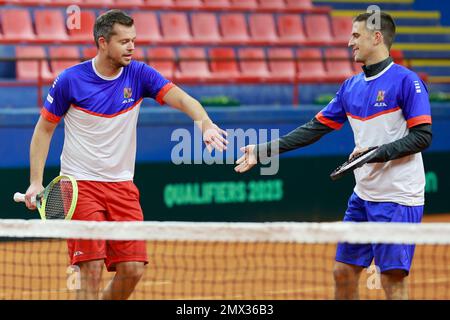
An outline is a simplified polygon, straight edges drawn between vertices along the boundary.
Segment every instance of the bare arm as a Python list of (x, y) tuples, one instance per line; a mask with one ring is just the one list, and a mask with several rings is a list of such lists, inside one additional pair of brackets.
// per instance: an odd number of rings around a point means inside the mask
[(50, 122), (41, 116), (38, 121), (35, 128), (31, 142), (30, 149), (30, 185), (25, 195), (26, 204), (29, 209), (35, 209), (35, 205), (31, 203), (31, 197), (36, 196), (43, 188), (43, 175), (45, 163), (47, 158), (51, 139), (55, 130), (57, 123)]
[(167, 92), (163, 99), (164, 102), (188, 115), (195, 123), (203, 133), (203, 138), (207, 147), (210, 152), (212, 151), (211, 146), (221, 151), (225, 149), (228, 142), (224, 137), (228, 134), (212, 122), (206, 111), (198, 101), (179, 88), (175, 86)]

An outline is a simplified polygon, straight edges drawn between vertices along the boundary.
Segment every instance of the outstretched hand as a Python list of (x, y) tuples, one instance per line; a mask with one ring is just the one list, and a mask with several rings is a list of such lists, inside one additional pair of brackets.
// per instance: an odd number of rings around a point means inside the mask
[(212, 122), (203, 126), (203, 140), (205, 143), (207, 149), (211, 154), (213, 148), (221, 152), (227, 149), (228, 140), (224, 137), (227, 137), (227, 132), (218, 127), (217, 125)]
[(256, 145), (248, 145), (246, 146), (241, 148), (240, 150), (244, 153), (236, 162), (237, 166), (234, 169), (236, 172), (241, 173), (245, 172), (249, 170), (254, 166), (257, 164), (257, 158), (255, 152)]

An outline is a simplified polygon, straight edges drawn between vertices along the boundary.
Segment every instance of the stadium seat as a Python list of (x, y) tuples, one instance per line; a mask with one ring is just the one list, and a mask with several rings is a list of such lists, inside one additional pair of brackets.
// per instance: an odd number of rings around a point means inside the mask
[(390, 51), (390, 55), (396, 64), (398, 64), (409, 67), (408, 66), (405, 62), (404, 58), (403, 51), (395, 49), (391, 49)]
[(174, 3), (176, 7), (198, 7), (202, 6), (202, 1), (200, 0), (174, 0)]
[(160, 16), (162, 29), (163, 39), (164, 41), (175, 42), (189, 42), (191, 39), (191, 35), (189, 29), (189, 25), (186, 14), (183, 12), (173, 12), (169, 13), (162, 13)]
[(227, 8), (231, 5), (230, 4), (228, 0), (203, 0), (204, 4), (202, 4), (206, 7), (211, 8), (215, 8), (219, 9), (223, 8)]
[(88, 46), (90, 47), (84, 47), (82, 50), (82, 56), (85, 60), (94, 58), (97, 54), (97, 47), (93, 46)]
[(276, 32), (274, 19), (272, 14), (251, 14), (249, 17), (249, 26), (252, 43), (272, 43), (278, 40), (278, 37)]
[(145, 4), (148, 5), (158, 7), (173, 7), (174, 5), (173, 1), (171, 0), (145, 0)]
[(222, 36), (224, 42), (235, 43), (246, 43), (249, 39), (247, 29), (247, 25), (244, 14), (238, 13), (232, 13), (230, 14), (225, 14), (221, 15), (219, 19), (220, 23), (220, 28)]
[(191, 24), (193, 36), (194, 41), (203, 43), (207, 43), (211, 44), (220, 42), (221, 38), (217, 21), (216, 16), (214, 13), (196, 12), (191, 14)]
[[(355, 73), (352, 66), (348, 49), (344, 48), (325, 48), (324, 51), (325, 63), (327, 71), (327, 75), (330, 77), (334, 77), (338, 80), (342, 80), (352, 76)], [(332, 60), (334, 59), (343, 59), (341, 60)]]
[(172, 47), (158, 47), (154, 48), (149, 48), (147, 51), (148, 64), (158, 71), (165, 77), (169, 79), (172, 79), (174, 75), (175, 65), (175, 60), (176, 58), (174, 50)]
[[(239, 72), (235, 54), (233, 48), (220, 48), (216, 47), (209, 50), (209, 56), (212, 61), (210, 61), (210, 66), (211, 74), (214, 78), (223, 79), (229, 79), (231, 82), (239, 76)], [(213, 60), (217, 58), (219, 60)]]
[(308, 42), (319, 45), (328, 44), (333, 42), (333, 38), (331, 34), (329, 19), (327, 15), (322, 15), (311, 14), (304, 17), (305, 21), (305, 25), (307, 38)]
[(157, 18), (156, 13), (147, 11), (139, 11), (141, 12), (136, 12), (132, 14), (136, 30), (137, 36), (136, 40), (139, 42), (149, 42), (151, 43), (156, 41), (160, 41), (162, 38), (159, 28), (159, 26)]
[(269, 48), (267, 53), (268, 57), (270, 75), (271, 79), (280, 79), (293, 80), (296, 75), (296, 66), (293, 53), (290, 48)]
[(278, 16), (277, 22), (279, 33), (279, 41), (285, 43), (294, 44), (298, 44), (303, 43), (306, 39), (304, 31), (302, 24), (301, 16), (294, 14), (288, 14), (286, 15), (282, 15)]
[(259, 0), (259, 7), (263, 9), (282, 10), (285, 8), (285, 2), (282, 0)]
[(250, 9), (254, 9), (258, 7), (258, 5), (257, 0), (230, 0), (230, 6), (235, 8)]
[(352, 28), (353, 22), (352, 24), (352, 19), (348, 17), (332, 17), (332, 29), (334, 37), (335, 40), (344, 43), (342, 44), (347, 44), (349, 41), (351, 34)]
[(115, 3), (120, 5), (129, 6), (142, 5), (144, 4), (144, 0), (115, 0)]
[(309, 9), (313, 7), (311, 0), (286, 0), (286, 7), (289, 9)]
[(314, 48), (310, 48), (306, 49), (298, 49), (296, 55), (298, 59), (297, 64), (298, 68), (298, 72), (297, 76), (300, 81), (311, 82), (318, 82), (323, 81), (326, 77), (326, 73), (325, 68), (323, 63), (320, 49)]
[[(16, 64), (16, 78), (19, 80), (37, 80), (39, 76), (39, 61), (22, 61), (18, 60)], [(45, 59), (46, 55), (44, 48), (40, 46), (17, 46), (16, 49), (16, 58), (32, 58)], [(49, 69), (48, 62), (47, 60), (43, 60), (41, 63), (41, 76), (43, 80), (49, 80), (53, 79), (53, 76)]]
[(240, 69), (241, 73), (241, 78), (252, 80), (257, 80), (259, 81), (268, 78), (269, 74), (264, 52), (263, 48), (240, 48), (238, 51)]
[(64, 16), (60, 10), (36, 10), (34, 14), (35, 14), (35, 21), (36, 31), (38, 39), (43, 40), (59, 40), (63, 41), (69, 39), (66, 30), (66, 26)]
[(85, 4), (100, 5), (98, 6), (108, 5), (112, 5), (114, 4), (114, 0), (83, 0), (83, 3)]
[[(204, 48), (192, 47), (188, 47), (179, 49), (178, 56), (180, 60), (179, 67), (179, 71), (176, 72), (176, 78), (185, 81), (194, 80), (199, 81), (207, 79), (210, 77), (210, 73), (205, 52)], [(195, 61), (183, 61), (183, 59), (200, 59)]]
[(93, 11), (81, 11), (80, 16), (80, 29), (69, 29), (69, 40), (79, 42), (93, 42), (93, 29), (95, 22), (96, 17)]
[(32, 20), (29, 11), (26, 9), (7, 9), (0, 11), (0, 20), (2, 24), (3, 34), (4, 39), (21, 41), (24, 40), (34, 40), (36, 36), (33, 31)]
[[(79, 49), (77, 46), (60, 46), (56, 47), (50, 47), (49, 50), (50, 64), (52, 72), (53, 78), (56, 78), (61, 72), (70, 67), (79, 63), (80, 63), (81, 59)], [(73, 60), (57, 60), (60, 58), (73, 58)]]

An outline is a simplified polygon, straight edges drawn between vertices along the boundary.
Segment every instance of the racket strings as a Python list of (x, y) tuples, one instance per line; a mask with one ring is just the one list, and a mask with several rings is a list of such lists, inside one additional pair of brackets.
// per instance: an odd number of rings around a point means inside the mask
[(72, 202), (73, 192), (73, 187), (71, 181), (67, 180), (60, 180), (51, 188), (47, 196), (45, 208), (45, 213), (46, 219), (65, 219), (66, 216), (70, 208)]

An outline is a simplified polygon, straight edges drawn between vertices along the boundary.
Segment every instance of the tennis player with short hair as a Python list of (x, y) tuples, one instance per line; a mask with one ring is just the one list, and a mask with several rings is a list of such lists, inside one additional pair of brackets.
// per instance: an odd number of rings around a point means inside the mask
[[(373, 146), (380, 146), (373, 160), (354, 171), (356, 184), (343, 221), (361, 222), (365, 221), (419, 223), (423, 214), (425, 177), (421, 151), (429, 146), (432, 140), (430, 103), (426, 86), (415, 73), (402, 66), (395, 64), (389, 54), (395, 34), (395, 24), (391, 16), (382, 12), (376, 12), (374, 17), (371, 13), (363, 13), (354, 18), (349, 45), (352, 49), (354, 60), (363, 63), (363, 72), (346, 80), (340, 88), (333, 100), (309, 122), (301, 126), (279, 139), (279, 150), (272, 150), (271, 142), (258, 145), (249, 145), (243, 148), (244, 155), (237, 160), (236, 172), (244, 172), (253, 167), (262, 156), (271, 156), (314, 143), (327, 133), (340, 128), (348, 119), (354, 133), (355, 149), (351, 156)], [(381, 272), (381, 280), (387, 299), (408, 299), (406, 279), (409, 273), (414, 253), (414, 245), (352, 244), (340, 243), (337, 248), (334, 270), (335, 288), (335, 298), (340, 299), (358, 299), (358, 282), (362, 270), (370, 265), (373, 259)]]
[[(32, 138), (30, 150), (30, 186), (26, 193), (27, 208), (36, 208), (29, 200), (43, 189), (43, 171), (53, 133), (61, 117), (65, 118), (65, 139), (61, 159), (61, 174), (74, 176), (78, 182), (79, 192), (77, 206), (73, 216), (73, 220), (106, 221), (143, 221), (143, 215), (139, 201), (139, 192), (133, 181), (136, 150), (136, 129), (139, 110), (143, 98), (150, 97), (162, 104), (166, 103), (190, 116), (202, 130), (204, 143), (210, 151), (215, 148), (221, 151), (227, 148), (226, 132), (213, 123), (200, 103), (146, 64), (132, 60), (135, 45), (136, 33), (133, 19), (121, 10), (111, 10), (97, 17), (94, 28), (94, 37), (98, 50), (97, 57), (64, 70), (56, 79), (51, 87)], [(79, 266), (81, 274), (81, 289), (77, 291), (77, 299), (96, 299), (99, 295), (102, 268), (105, 263), (108, 270), (116, 272), (113, 279), (103, 291), (101, 299), (127, 299), (142, 276), (148, 260), (144, 241), (110, 241), (68, 240), (68, 246), (71, 263)]]

